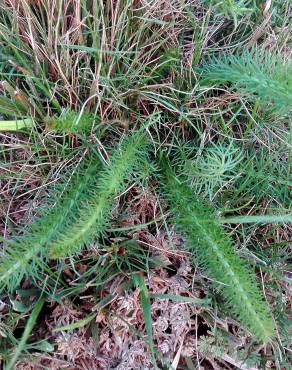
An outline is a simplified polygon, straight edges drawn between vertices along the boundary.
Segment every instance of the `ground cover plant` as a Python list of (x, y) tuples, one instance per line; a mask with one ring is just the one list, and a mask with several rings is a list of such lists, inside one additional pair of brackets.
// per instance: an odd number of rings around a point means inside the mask
[(289, 1), (121, 0), (117, 1), (89, 0), (3, 0), (0, 4), (0, 231), (0, 362), (5, 369), (291, 369), (291, 317), (288, 309), (291, 302), (292, 176), (292, 128), (291, 123), (292, 101), (292, 8)]

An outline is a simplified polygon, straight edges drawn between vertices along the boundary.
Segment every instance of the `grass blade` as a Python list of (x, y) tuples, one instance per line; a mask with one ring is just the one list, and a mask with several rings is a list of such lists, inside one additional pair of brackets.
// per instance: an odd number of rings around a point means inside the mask
[(78, 321), (71, 324), (66, 325), (53, 329), (53, 332), (68, 331), (76, 329), (83, 327), (89, 323), (95, 318), (96, 314), (97, 313), (93, 313), (89, 315), (81, 320)]
[(27, 128), (33, 127), (33, 119), (27, 118), (28, 119), (19, 120), (1, 121), (0, 122), (0, 132), (7, 131), (16, 131)]
[(262, 224), (269, 223), (273, 224), (276, 223), (292, 223), (292, 214), (287, 214), (283, 215), (251, 215), (237, 216), (223, 217), (219, 219), (220, 223), (225, 224), (223, 223), (235, 224), (256, 223)]
[(145, 283), (144, 277), (139, 274), (137, 274), (133, 276), (135, 284), (140, 290), (140, 294), (141, 304), (143, 312), (146, 329), (149, 349), (150, 349), (152, 356), (153, 361), (156, 369), (158, 369), (157, 366), (155, 356), (154, 346), (153, 341), (153, 332), (152, 328), (153, 324), (151, 314), (151, 305), (149, 293)]
[(45, 301), (44, 297), (41, 297), (37, 302), (33, 309), (26, 326), (20, 341), (13, 356), (5, 370), (13, 370), (16, 363), (28, 339), (30, 334), (33, 329), (37, 319), (43, 306)]

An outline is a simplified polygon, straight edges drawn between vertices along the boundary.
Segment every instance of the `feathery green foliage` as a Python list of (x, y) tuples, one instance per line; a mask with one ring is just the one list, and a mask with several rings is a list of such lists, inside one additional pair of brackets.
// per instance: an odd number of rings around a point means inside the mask
[(34, 276), (33, 272), (44, 268), (46, 260), (50, 257), (56, 258), (66, 256), (79, 251), (82, 246), (88, 245), (99, 235), (104, 232), (110, 216), (115, 196), (124, 189), (129, 174), (146, 152), (147, 143), (144, 136), (139, 132), (134, 135), (123, 140), (122, 144), (114, 151), (111, 157), (111, 164), (99, 173), (100, 162), (96, 160), (85, 161), (83, 171), (79, 171), (69, 187), (56, 202), (51, 209), (38, 218), (25, 230), (24, 234), (7, 242), (4, 254), (0, 261), (0, 280), (1, 286), (13, 290), (20, 282), (25, 275)]
[(243, 260), (240, 259), (235, 252), (231, 241), (224, 232), (222, 228), (217, 220), (213, 210), (196, 197), (190, 188), (178, 179), (168, 163), (166, 157), (161, 160), (163, 171), (163, 187), (167, 196), (174, 217), (173, 219), (174, 223), (185, 236), (187, 240), (188, 248), (195, 253), (201, 263), (207, 271), (209, 275), (217, 284), (221, 289), (222, 294), (234, 313), (247, 328), (255, 335), (258, 340), (266, 342), (274, 335), (274, 325), (267, 308), (267, 303), (264, 302), (256, 283), (255, 277)]
[(192, 187), (198, 192), (203, 195), (207, 195), (211, 199), (213, 198), (214, 192), (223, 188), (227, 185), (235, 181), (239, 164), (243, 161), (243, 154), (239, 147), (235, 146), (231, 141), (228, 145), (220, 144), (212, 144), (204, 149), (201, 153), (196, 155), (195, 158), (191, 158), (184, 161), (183, 170), (189, 180)]
[(60, 258), (78, 252), (84, 245), (87, 246), (99, 235), (103, 233), (109, 220), (114, 201), (117, 194), (125, 189), (128, 177), (139, 161), (145, 154), (147, 150), (147, 142), (144, 135), (139, 132), (123, 140), (119, 148), (115, 149), (111, 157), (109, 165), (100, 173), (98, 182), (92, 192), (91, 197), (79, 205), (79, 209), (75, 216), (75, 222), (62, 234), (54, 242), (50, 254), (53, 258)]
[(289, 113), (292, 108), (292, 61), (285, 62), (281, 56), (276, 54), (258, 49), (250, 51), (246, 50), (244, 52), (229, 55), (225, 54), (211, 58), (208, 62), (205, 61), (199, 70), (203, 79), (201, 85), (222, 85), (230, 82), (240, 91), (246, 94), (248, 99), (252, 98), (262, 104), (263, 107), (267, 103), (272, 112), (283, 115)]
[(36, 218), (34, 222), (26, 228), (23, 234), (7, 241), (0, 262), (0, 285), (1, 289), (7, 288), (10, 292), (17, 286), (25, 275), (32, 277), (36, 276), (34, 272), (44, 268), (50, 244), (58, 233), (62, 233), (76, 212), (79, 202), (87, 198), (89, 189), (92, 189), (100, 163), (95, 157), (89, 160), (85, 160), (79, 171), (75, 175), (68, 186), (64, 183), (59, 184), (57, 189), (58, 197), (53, 195), (53, 203), (47, 205), (42, 215)]
[(256, 9), (256, 5), (254, 0), (204, 0), (204, 4), (209, 5), (213, 8), (217, 16), (219, 16), (232, 17), (236, 25), (238, 22), (238, 18), (246, 14), (251, 12)]
[(80, 114), (74, 111), (70, 110), (65, 110), (60, 116), (50, 117), (46, 119), (47, 124), (47, 128), (58, 132), (75, 133), (79, 133), (84, 134), (89, 133), (92, 128), (94, 124), (94, 115), (88, 111), (82, 112)]

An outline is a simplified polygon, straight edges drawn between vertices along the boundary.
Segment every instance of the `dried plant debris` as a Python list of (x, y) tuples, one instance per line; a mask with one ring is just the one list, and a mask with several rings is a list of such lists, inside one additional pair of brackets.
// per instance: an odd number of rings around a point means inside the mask
[[(32, 369), (41, 369), (43, 365), (51, 369), (57, 369), (61, 366), (66, 369), (114, 369), (118, 370), (143, 369), (154, 369), (152, 358), (147, 345), (144, 323), (143, 314), (139, 298), (140, 292), (138, 288), (126, 293), (122, 296), (117, 294), (115, 299), (104, 309), (97, 311), (89, 326), (76, 329), (53, 332), (56, 328), (63, 326), (80, 322), (84, 316), (84, 312), (74, 309), (69, 301), (57, 306), (52, 312), (46, 322), (50, 343), (54, 345), (55, 350), (53, 356), (46, 355), (42, 357), (36, 354), (32, 355), (18, 364), (18, 369), (29, 369), (33, 365)], [(240, 349), (249, 341), (247, 337), (238, 337), (229, 333), (227, 328), (233, 324), (216, 317), (216, 328), (211, 326), (208, 309), (189, 303), (173, 301), (169, 299), (156, 299), (152, 299), (151, 310), (154, 343), (160, 358), (162, 368), (166, 368), (173, 360), (178, 350), (182, 346), (180, 361), (181, 366), (191, 363), (195, 364), (200, 363), (203, 369), (228, 369), (232, 368), (253, 369), (261, 369), (257, 366), (261, 360), (261, 347), (255, 348), (251, 354)], [(170, 274), (166, 269), (160, 268), (154, 271), (147, 280), (148, 289), (151, 294), (166, 294), (187, 297), (205, 296), (202, 288), (196, 287), (191, 288), (192, 281), (190, 277), (193, 272), (185, 259), (175, 258), (175, 263), (181, 263), (175, 275)], [(113, 294), (118, 287), (115, 283), (105, 288)]]
[[(86, 365), (86, 368), (99, 369), (130, 369), (135, 368), (140, 369), (153, 368), (151, 356), (147, 346), (144, 328), (143, 312), (140, 305), (139, 297), (140, 293), (139, 288), (132, 291), (126, 292), (123, 296), (119, 296), (104, 309), (99, 311), (91, 323), (89, 329), (84, 327), (69, 331), (63, 331), (51, 334), (50, 341), (56, 348), (54, 355), (55, 358), (50, 360), (50, 369), (61, 364), (69, 369), (81, 368)], [(191, 348), (191, 344), (195, 341), (194, 333), (196, 329), (197, 321), (195, 317), (201, 309), (189, 303), (172, 302), (168, 299), (153, 299), (152, 306), (152, 313), (154, 340), (158, 349), (166, 360), (172, 361), (182, 341), (187, 344), (182, 353), (186, 356), (194, 356), (195, 347)], [(194, 295), (189, 292), (190, 283), (187, 278), (178, 273), (172, 276), (164, 269), (158, 269), (146, 282), (152, 294)], [(83, 313), (72, 308), (68, 301), (62, 305), (58, 305), (52, 312), (46, 323), (48, 332), (62, 326), (75, 323), (82, 319)], [(181, 268), (186, 272), (190, 272), (186, 265)], [(106, 288), (113, 293), (113, 284)], [(47, 363), (48, 358), (41, 360), (43, 364)], [(198, 290), (195, 294), (201, 294)], [(21, 361), (22, 367), (25, 361)], [(95, 336), (91, 336), (94, 331)]]

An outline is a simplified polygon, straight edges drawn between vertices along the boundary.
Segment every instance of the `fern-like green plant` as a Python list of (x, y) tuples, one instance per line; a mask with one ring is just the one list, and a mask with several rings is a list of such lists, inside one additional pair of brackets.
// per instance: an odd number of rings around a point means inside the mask
[(103, 234), (110, 218), (114, 200), (118, 193), (124, 190), (129, 176), (131, 172), (142, 159), (147, 150), (147, 142), (144, 135), (139, 132), (125, 139), (122, 143), (119, 148), (114, 151), (111, 157), (109, 165), (100, 173), (98, 182), (92, 192), (91, 196), (86, 201), (79, 205), (79, 210), (75, 215), (75, 222), (63, 233), (58, 235), (54, 242), (50, 252), (51, 257), (56, 258), (60, 258), (78, 252), (83, 246), (87, 246), (99, 235)]
[(186, 238), (188, 247), (196, 256), (214, 282), (216, 282), (231, 309), (237, 318), (255, 335), (257, 339), (266, 342), (274, 335), (274, 325), (267, 308), (267, 303), (263, 301), (263, 298), (257, 286), (255, 276), (247, 265), (235, 252), (231, 241), (220, 225), (213, 209), (205, 204), (195, 196), (192, 190), (183, 182), (179, 180), (165, 158), (160, 161), (162, 169), (162, 177), (163, 187), (173, 214), (173, 219), (174, 223)]
[(214, 9), (215, 14), (218, 16), (224, 16), (228, 18), (232, 17), (234, 21), (234, 22), (236, 26), (238, 22), (238, 19), (246, 14), (256, 10), (256, 6), (255, 1), (251, 0), (220, 0), (204, 0), (203, 3), (210, 6)]
[(93, 126), (95, 118), (93, 114), (88, 111), (78, 113), (72, 110), (64, 110), (60, 116), (48, 117), (46, 119), (46, 127), (51, 130), (59, 132), (71, 133), (75, 134), (79, 133), (81, 134), (85, 134), (89, 133)]
[(98, 158), (94, 157), (89, 160), (85, 160), (83, 164), (68, 184), (62, 182), (53, 193), (59, 196), (50, 195), (51, 201), (43, 207), (43, 211), (23, 232), (20, 236), (17, 236), (5, 242), (3, 255), (0, 260), (0, 290), (7, 288), (10, 292), (18, 285), (25, 275), (33, 277), (41, 269), (45, 266), (49, 247), (56, 234), (63, 233), (73, 215), (77, 210), (77, 205), (88, 197), (88, 192), (94, 185), (96, 174), (101, 166)]
[(192, 158), (185, 160), (183, 166), (183, 171), (189, 180), (191, 187), (199, 193), (203, 195), (208, 196), (210, 200), (212, 200), (215, 192), (234, 182), (238, 176), (238, 167), (244, 157), (240, 148), (234, 145), (231, 141), (228, 145), (217, 143), (219, 144), (212, 144), (203, 149), (201, 153)]
[(202, 79), (201, 83), (209, 85), (222, 85), (227, 83), (231, 83), (240, 91), (247, 95), (248, 99), (256, 100), (263, 105), (268, 105), (272, 112), (282, 115), (289, 113), (292, 108), (292, 62), (285, 62), (282, 57), (274, 53), (261, 50), (255, 49), (251, 51), (246, 51), (232, 55), (224, 55), (213, 57), (208, 62), (204, 62), (200, 69)]
[(0, 289), (8, 288), (11, 292), (20, 282), (24, 276), (37, 276), (37, 272), (45, 266), (46, 259), (66, 256), (79, 251), (84, 245), (88, 245), (99, 235), (105, 231), (111, 212), (116, 195), (124, 189), (131, 171), (136, 165), (146, 152), (147, 144), (144, 135), (139, 132), (125, 139), (112, 153), (110, 164), (100, 171), (101, 164), (99, 160), (93, 158), (89, 161), (84, 162), (82, 171), (78, 171), (75, 177), (70, 183), (67, 190), (56, 200), (55, 204), (36, 219), (24, 232), (21, 236), (14, 237), (6, 243), (4, 253), (0, 261)]

